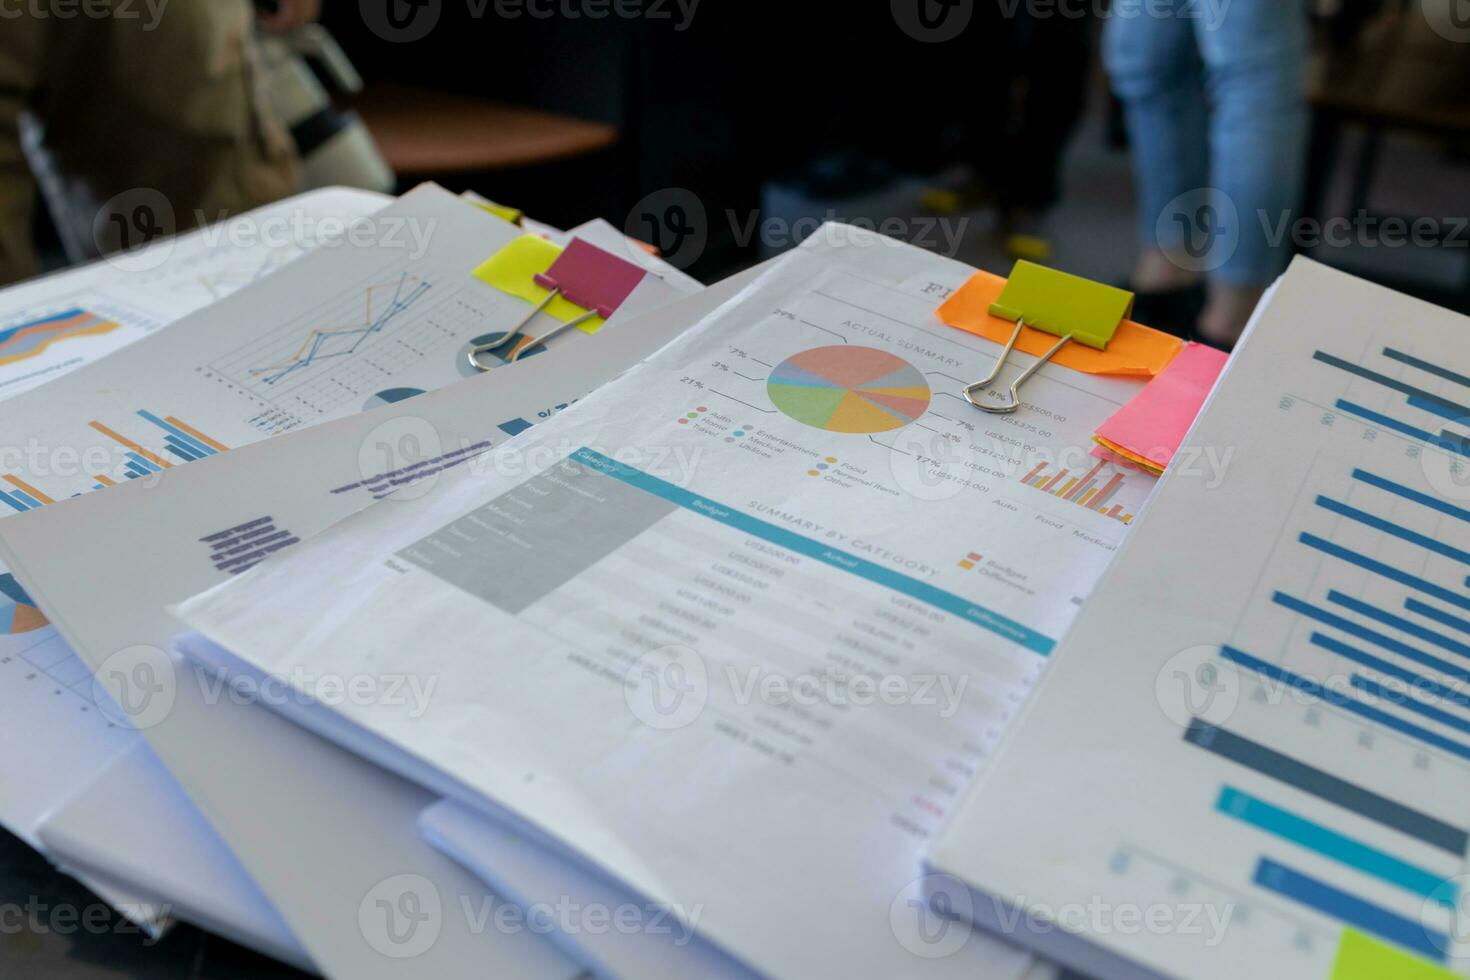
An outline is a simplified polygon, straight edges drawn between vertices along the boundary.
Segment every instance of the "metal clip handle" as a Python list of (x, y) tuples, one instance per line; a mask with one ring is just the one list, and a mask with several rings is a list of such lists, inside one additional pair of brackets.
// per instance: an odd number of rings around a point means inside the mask
[(983, 403), (976, 398), (977, 393), (988, 390), (999, 378), (1025, 327), (1024, 320), (1018, 319), (1015, 330), (990, 375), (985, 379), (963, 389), (964, 396), (971, 405), (989, 414), (1013, 414), (1022, 407), (1019, 395), (1021, 387), (1074, 338), (1072, 334), (1065, 335), (1046, 353), (1020, 375), (1010, 388), (1010, 400), (1008, 404), (995, 405)]
[(598, 311), (592, 311), (557, 326), (540, 337), (532, 338), (523, 334), (525, 326), (548, 306), (559, 291), (553, 291), (532, 314), (504, 336), (492, 342), (474, 347), (466, 355), (472, 367), (481, 372), (491, 371), (499, 365), (483, 363), (480, 359), (481, 355), (502, 349), (513, 341), (524, 341), (501, 359), (504, 364), (516, 363), (527, 351), (536, 346), (545, 344), (564, 333), (599, 316)]

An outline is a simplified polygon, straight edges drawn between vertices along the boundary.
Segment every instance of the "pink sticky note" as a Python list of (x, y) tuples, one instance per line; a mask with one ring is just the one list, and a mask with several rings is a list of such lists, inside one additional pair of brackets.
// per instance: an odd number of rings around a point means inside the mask
[(1228, 355), (1208, 346), (1192, 343), (1186, 346), (1164, 370), (1148, 384), (1142, 392), (1105, 422), (1097, 431), (1098, 437), (1165, 468), (1176, 453), (1228, 360)]
[(605, 319), (610, 318), (646, 276), (645, 270), (581, 239), (574, 239), (545, 272), (535, 276), (536, 283), (544, 288), (560, 290), (563, 297), (578, 306), (597, 313)]

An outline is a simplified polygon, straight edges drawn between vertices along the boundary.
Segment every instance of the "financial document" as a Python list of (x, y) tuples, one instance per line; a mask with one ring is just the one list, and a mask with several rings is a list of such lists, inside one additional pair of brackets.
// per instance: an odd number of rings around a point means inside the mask
[[(309, 193), (129, 255), (57, 274), (0, 291), (0, 399), (8, 399), (69, 374), (265, 277), (306, 252), (319, 232), (363, 218), (391, 201), (383, 195), (336, 188)], [(96, 709), (90, 671), (69, 650), (12, 575), (0, 565), (0, 717), (11, 740), (27, 746), (0, 759), (0, 824), (37, 848), (36, 828), (43, 815), (108, 765), (132, 742), (132, 735)], [(7, 444), (0, 470), (24, 478), (24, 446)], [(0, 516), (12, 514), (22, 499), (11, 494), (20, 487), (6, 481)], [(27, 409), (24, 400), (7, 403), (4, 416), (14, 423)]]
[[(32, 519), (48, 525), (41, 535), (51, 559), (78, 557), (79, 530), (68, 519), (69, 498), (110, 482), (129, 484), (147, 496), (188, 470), (185, 463), (227, 460), (225, 448), (263, 441), (269, 433), (243, 417), (241, 396), (220, 395), (222, 382), (201, 382), (202, 371), (174, 358), (181, 347), (201, 354), (259, 336), (262, 315), (290, 319), (293, 310), (314, 309), (336, 291), (330, 285), (383, 262), (404, 261), (463, 301), (482, 296), (484, 316), (462, 337), (445, 335), (437, 345), (409, 351), (396, 339), (386, 352), (375, 334), (356, 347), (317, 351), (319, 361), (302, 372), (346, 367), (383, 385), (408, 380), (427, 387), (466, 379), (460, 342), (504, 330), (523, 316), (525, 307), (470, 279), (469, 269), (520, 232), (434, 188), (423, 188), (383, 214), (383, 237), (353, 246), (351, 239), (286, 269), (249, 292), (152, 335), (131, 348), (9, 402), (0, 429), (6, 464), (0, 509), (18, 525)], [(2, 781), (0, 816), (36, 846), (40, 818), (110, 766), (119, 763), (138, 737), (92, 680), (105, 657), (141, 639), (129, 624), (158, 612), (169, 593), (147, 607), (141, 595), (129, 594), (103, 642), (77, 656), (72, 645), (48, 623), (42, 602), (10, 571), (0, 574), (0, 623), (9, 626), (11, 646), (0, 648), (0, 668), (11, 670), (17, 683), (2, 686), (7, 722), (49, 735), (13, 758), (16, 778)], [(671, 336), (633, 334), (625, 352), (598, 346), (578, 351), (578, 336), (526, 360), (497, 381), (503, 413), (494, 419), (468, 418), (449, 427), (448, 433), (476, 432), (468, 442), (433, 429), (416, 406), (410, 423), (379, 431), (386, 418), (364, 423), (331, 479), (328, 512), (337, 518), (401, 485), (470, 460), (487, 446), (549, 417)], [(213, 540), (189, 550), (213, 573), (231, 574), (295, 539), (288, 525), (264, 532), (255, 513), (200, 534)], [(335, 401), (299, 423), (404, 415), (421, 389), (399, 386), (391, 396)], [(632, 317), (689, 292), (687, 281), (664, 282), (662, 264), (645, 255), (643, 267), (655, 271), (604, 329), (615, 333), (623, 316)], [(94, 868), (111, 852), (116, 875), (140, 866), (120, 840), (115, 848), (95, 847), (86, 863)], [(119, 593), (117, 582), (136, 576), (136, 566), (115, 568), (86, 589), (93, 609), (98, 595)], [(427, 332), (439, 321), (431, 311), (415, 326), (405, 308), (384, 319), (380, 332), (402, 325)], [(389, 232), (412, 222), (433, 232), (429, 250), (413, 259), (409, 232)], [(122, 405), (141, 401), (145, 393), (181, 409), (123, 411)], [(323, 477), (321, 452), (309, 450), (307, 469)], [(397, 358), (412, 375), (391, 375), (389, 359)], [(18, 527), (0, 532), (9, 544), (25, 537)], [(158, 554), (154, 537), (136, 553)], [(120, 443), (115, 451), (99, 446), (98, 436)], [(164, 802), (142, 796), (132, 803), (139, 807)], [(411, 800), (404, 807), (409, 823), (417, 812)], [(77, 582), (75, 567), (60, 576)], [(274, 487), (280, 475), (260, 475)], [(337, 963), (330, 951), (318, 963)], [(609, 247), (604, 229), (592, 231)], [(49, 524), (53, 507), (60, 524)]]
[[(872, 241), (862, 272), (803, 249), (639, 368), (500, 452), (472, 479), (450, 474), (426, 497), (374, 507), (179, 609), (183, 621), (242, 664), (299, 688), (367, 734), (356, 746), (423, 778), (447, 777), (460, 800), (535, 829), (697, 928), (699, 934), (759, 972), (777, 976), (1018, 976), (1031, 962), (1006, 944), (939, 928), (922, 902), (922, 852), (1041, 674), (1051, 651), (1121, 544), (1155, 481), (1091, 458), (1090, 433), (1143, 385), (1047, 367), (1026, 388), (1027, 409), (1008, 418), (980, 414), (959, 393), (994, 367), (998, 346), (939, 324), (932, 311), (971, 271), (931, 258), (929, 275), (882, 276), (887, 247)], [(431, 699), (415, 708), (335, 699), (317, 679), (377, 676), (383, 671), (437, 680)], [(952, 949), (933, 946), (935, 934), (960, 938)]]
[(1470, 579), (1470, 366), (1467, 319), (1299, 258), (1263, 307), (1188, 442), (1239, 449), (1218, 486), (1170, 471), (1139, 530), (1072, 629), (1041, 689), (931, 855), (933, 869), (954, 884), (949, 906), (1099, 977), (1170, 976), (1227, 980), (1252, 976), (1365, 980), (1470, 975), (1465, 906), (1470, 825)]
[(0, 400), (49, 382), (132, 343), (166, 325), (262, 279), (314, 248), (331, 234), (389, 204), (392, 198), (370, 192), (339, 188), (306, 193), (144, 248), (11, 287), (0, 293)]

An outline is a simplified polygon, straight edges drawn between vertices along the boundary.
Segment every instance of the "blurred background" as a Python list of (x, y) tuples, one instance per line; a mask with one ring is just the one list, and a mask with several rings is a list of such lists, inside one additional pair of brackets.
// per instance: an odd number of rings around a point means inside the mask
[[(343, 182), (406, 188), (425, 179), (481, 194), (562, 226), (601, 216), (652, 244), (698, 278), (709, 282), (796, 244), (826, 218), (856, 222), (997, 272), (1023, 256), (1140, 291), (1139, 319), (1228, 344), (1264, 288), (1296, 251), (1446, 305), (1470, 309), (1470, 102), (1470, 1), (1455, 0), (903, 0), (863, 5), (710, 0), (260, 0), (253, 57), (273, 113), (289, 126), (305, 166), (287, 183), (259, 188), (241, 206), (308, 185)], [(76, 138), (65, 131), (78, 102), (53, 100), (32, 110), (27, 165), (46, 192), (31, 228), (46, 268), (87, 257), (86, 236), (66, 232)], [(85, 48), (45, 63), (31, 82), (44, 95), (96, 63)], [(195, 180), (180, 193), (164, 186), (182, 228), (204, 193)], [(133, 184), (100, 179), (79, 220), (97, 222), (91, 207)], [(161, 52), (168, 32), (172, 10), (153, 35), (134, 35), (132, 45)], [(185, 75), (152, 81), (175, 94), (189, 76)], [(135, 141), (125, 153), (169, 152)], [(196, 34), (229, 29), (200, 23)], [(47, 136), (61, 147), (47, 159)]]

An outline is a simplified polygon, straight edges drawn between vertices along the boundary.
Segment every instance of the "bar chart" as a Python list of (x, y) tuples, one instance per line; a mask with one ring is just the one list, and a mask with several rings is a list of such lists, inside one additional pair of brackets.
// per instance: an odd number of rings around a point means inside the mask
[[(1460, 809), (1467, 794), (1450, 788), (1470, 781), (1470, 555), (1470, 509), (1430, 491), (1405, 455), (1348, 467), (1325, 457), (1314, 465), (1290, 513), (1252, 607), (1218, 657), (1253, 697), (1224, 724), (1195, 720), (1184, 733), (1185, 742), (1246, 775), (1221, 780), (1213, 811), (1254, 836), (1258, 850), (1247, 876), (1252, 888), (1287, 909), (1312, 914), (1433, 963), (1446, 963), (1454, 948), (1460, 876), (1470, 844), (1470, 821)], [(1423, 444), (1443, 449), (1445, 433), (1429, 433)]]
[[(95, 420), (88, 423), (90, 427), (113, 443), (123, 453), (121, 478), (129, 480), (150, 476), (180, 463), (192, 462), (227, 451), (229, 447), (175, 416), (160, 416), (148, 410), (138, 409), (135, 416), (152, 427), (147, 431), (157, 449), (149, 449), (142, 440), (145, 436), (134, 439), (122, 433), (118, 429)], [(94, 490), (116, 484), (116, 479), (103, 473), (94, 474), (97, 481)]]
[(1079, 470), (1075, 477), (1071, 470), (1064, 468), (1052, 473), (1051, 464), (1044, 462), (1038, 464), (1020, 480), (1022, 484), (1104, 515), (1125, 524), (1131, 524), (1134, 518), (1133, 513), (1127, 513), (1122, 505), (1111, 503), (1126, 479), (1105, 461), (1098, 461), (1086, 471)]

